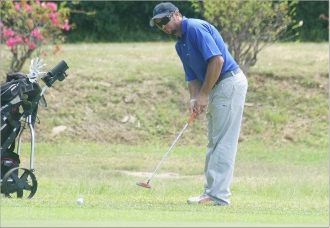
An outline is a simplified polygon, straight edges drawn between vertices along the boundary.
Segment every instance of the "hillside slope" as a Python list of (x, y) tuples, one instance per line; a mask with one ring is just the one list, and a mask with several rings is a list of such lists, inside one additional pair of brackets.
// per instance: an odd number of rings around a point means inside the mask
[[(189, 117), (188, 108), (188, 93), (181, 64), (174, 48), (174, 43), (126, 43), (124, 44), (91, 44), (62, 45), (62, 53), (44, 58), (49, 70), (63, 59), (69, 64), (68, 76), (64, 81), (55, 83), (45, 94), (48, 105), (46, 109), (40, 107), (38, 113), (40, 124), (36, 124), (37, 141), (55, 142), (78, 141), (91, 141), (103, 143), (138, 144), (161, 143), (170, 145), (184, 126)], [(248, 77), (249, 85), (240, 140), (256, 139), (271, 143), (304, 143), (314, 146), (324, 146), (328, 144), (328, 94), (329, 90), (328, 73), (328, 62), (329, 48), (327, 44), (316, 44), (312, 43), (290, 44), (277, 44), (267, 48), (260, 53), (257, 64), (249, 69)], [(206, 138), (206, 120), (204, 115), (193, 121), (180, 140), (180, 144), (189, 144), (204, 145)], [(5, 76), (5, 70), (10, 58), (9, 52), (3, 51), (1, 55), (2, 62), (1, 76)], [(24, 73), (28, 68), (28, 63), (25, 64)], [(29, 135), (27, 130), (25, 138), (28, 139)]]

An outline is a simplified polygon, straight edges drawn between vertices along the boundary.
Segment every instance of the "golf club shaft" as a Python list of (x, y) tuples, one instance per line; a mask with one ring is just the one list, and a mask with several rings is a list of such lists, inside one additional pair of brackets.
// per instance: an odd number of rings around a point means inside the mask
[(167, 156), (174, 146), (183, 133), (184, 131), (188, 126), (195, 116), (195, 112), (193, 112), (184, 127), (175, 140), (172, 144), (171, 146), (161, 161), (158, 165), (153, 173), (147, 182), (148, 185), (150, 181), (153, 177), (161, 165), (164, 160), (165, 160)]

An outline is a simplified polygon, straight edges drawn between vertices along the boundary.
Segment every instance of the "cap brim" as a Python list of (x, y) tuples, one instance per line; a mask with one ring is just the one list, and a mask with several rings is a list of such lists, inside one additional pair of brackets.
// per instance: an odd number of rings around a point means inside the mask
[(168, 14), (168, 12), (164, 12), (166, 13), (162, 13), (154, 16), (150, 21), (150, 26), (153, 27), (156, 23), (155, 24), (154, 19), (157, 19), (162, 18)]

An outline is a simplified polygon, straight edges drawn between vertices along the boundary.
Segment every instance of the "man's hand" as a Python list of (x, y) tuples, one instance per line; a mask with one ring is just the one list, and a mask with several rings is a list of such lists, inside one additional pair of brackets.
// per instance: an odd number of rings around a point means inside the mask
[[(211, 57), (208, 61), (209, 62), (207, 68), (205, 79), (199, 90), (194, 107), (194, 111), (196, 112), (196, 117), (198, 116), (205, 111), (208, 104), (208, 95), (209, 93), (212, 89), (220, 74), (224, 60), (223, 60), (222, 56), (218, 55), (220, 56), (215, 56)], [(196, 92), (196, 90), (195, 90), (190, 89), (190, 92), (191, 96), (192, 95), (196, 94)], [(195, 93), (192, 93), (191, 91), (194, 91)]]
[(200, 115), (201, 113), (205, 112), (208, 104), (208, 95), (206, 94), (200, 93), (197, 97), (194, 107), (194, 111), (196, 112), (196, 117)]
[(40, 74), (45, 74), (45, 72), (39, 72), (42, 68), (46, 66), (48, 64), (41, 64), (43, 63), (43, 59), (38, 60), (40, 59), (37, 56), (36, 59), (31, 59), (30, 70), (29, 74), (27, 75), (30, 82), (32, 82), (32, 83), (37, 81), (39, 73)]
[(195, 107), (196, 99), (191, 99), (190, 101), (189, 108), (191, 115), (194, 111)]

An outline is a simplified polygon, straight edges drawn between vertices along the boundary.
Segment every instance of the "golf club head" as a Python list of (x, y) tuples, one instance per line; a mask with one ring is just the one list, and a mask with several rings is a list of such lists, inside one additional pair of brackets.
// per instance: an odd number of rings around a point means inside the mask
[(148, 188), (152, 188), (151, 187), (149, 184), (141, 182), (137, 182), (136, 184), (142, 187)]

